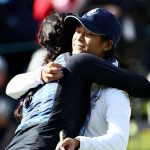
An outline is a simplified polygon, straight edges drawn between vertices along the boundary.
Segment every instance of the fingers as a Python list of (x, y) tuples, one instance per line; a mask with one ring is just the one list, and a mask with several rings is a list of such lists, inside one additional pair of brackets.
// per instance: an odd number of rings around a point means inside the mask
[(60, 141), (57, 145), (55, 150), (65, 150), (65, 148), (60, 146), (61, 145)]
[(51, 73), (55, 73), (56, 74), (61, 72), (61, 68), (47, 68), (47, 67), (44, 69), (45, 73), (50, 74)]
[(56, 73), (58, 74), (46, 74), (45, 77), (52, 79), (52, 80), (57, 79), (62, 77), (62, 74), (60, 73)]
[(63, 142), (59, 142), (57, 145), (56, 150), (64, 150), (64, 148), (67, 150), (75, 150), (75, 148), (79, 147), (80, 143), (80, 141), (76, 139), (68, 138), (66, 138)]
[(50, 62), (50, 63), (46, 65), (46, 66), (42, 71), (42, 76), (41, 77), (42, 81), (44, 81), (46, 83), (56, 80), (61, 79), (59, 78), (63, 77), (63, 75), (62, 68), (64, 67), (60, 66), (62, 65), (54, 62)]
[(57, 145), (56, 150), (66, 150), (64, 149), (69, 150), (74, 150), (74, 149), (70, 147), (72, 146), (70, 140), (72, 139), (70, 138), (66, 138), (63, 142), (59, 142)]
[(63, 75), (63, 73), (61, 72), (57, 73), (53, 73), (52, 75), (52, 73), (48, 73), (43, 71), (42, 74), (43, 80), (45, 83), (49, 82), (60, 79)]
[(51, 62), (46, 65), (46, 66), (50, 68), (54, 67), (58, 68), (62, 68), (62, 65), (58, 63), (55, 62)]
[(67, 150), (73, 150), (77, 147), (75, 147), (75, 143), (74, 139), (70, 138), (66, 138), (61, 144), (60, 146), (62, 147), (66, 147)]
[(67, 150), (75, 150), (75, 149), (80, 147), (80, 140), (76, 138), (72, 139), (74, 138), (67, 138), (61, 143), (61, 147), (67, 147)]
[(73, 139), (69, 138), (67, 138), (61, 143), (61, 147), (64, 147), (68, 145), (71, 145), (72, 142), (70, 141)]

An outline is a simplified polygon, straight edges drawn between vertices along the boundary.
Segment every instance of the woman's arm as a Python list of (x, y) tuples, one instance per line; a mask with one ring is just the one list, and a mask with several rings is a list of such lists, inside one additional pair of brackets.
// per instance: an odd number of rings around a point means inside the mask
[(15, 99), (21, 98), (19, 97), (23, 95), (29, 90), (29, 89), (37, 87), (39, 84), (43, 84), (48, 82), (60, 79), (62, 76), (63, 75), (60, 68), (61, 64), (53, 62), (50, 63), (45, 66), (41, 67), (40, 67), (36, 70), (35, 71), (22, 74), (20, 74), (14, 77), (8, 84), (6, 90), (6, 94)]
[[(126, 150), (127, 148), (129, 136), (129, 128), (130, 118), (131, 114), (130, 101), (127, 95), (122, 92), (122, 91), (114, 89), (110, 90), (109, 89), (105, 92), (104, 96), (100, 96), (100, 98), (96, 103), (95, 110), (91, 113), (91, 117), (87, 127), (87, 131), (85, 131), (85, 134), (89, 134), (87, 133), (93, 134), (93, 138), (83, 136), (79, 136), (80, 142), (80, 149), (88, 149), (89, 146), (91, 150), (104, 150), (102, 149), (109, 150)], [(100, 136), (95, 135), (95, 131), (97, 133), (101, 132), (98, 130), (102, 130), (104, 124), (99, 122), (98, 124), (95, 119), (99, 117), (104, 116), (101, 118), (106, 119), (105, 120), (107, 124), (105, 128), (103, 129), (108, 128), (105, 134)], [(94, 120), (94, 125), (93, 123)]]
[(30, 89), (36, 87), (40, 84), (41, 84), (45, 83), (41, 80), (41, 72), (43, 68), (44, 67), (39, 67), (38, 69), (32, 72), (25, 73), (17, 75), (13, 78), (11, 80), (8, 84), (6, 88), (6, 94), (11, 97), (15, 99), (21, 98), (19, 97), (23, 95)]
[[(145, 78), (136, 74), (132, 73), (116, 67), (95, 56), (88, 54), (83, 53), (81, 54), (73, 55), (68, 64), (70, 68), (75, 67), (76, 72), (78, 71), (83, 74), (83, 75), (87, 80), (91, 80), (91, 82), (99, 83), (99, 84), (108, 86), (109, 87), (114, 87), (123, 90), (127, 92), (132, 96), (137, 97), (149, 97), (150, 95), (150, 82)], [(29, 79), (30, 75), (25, 74), (19, 75), (12, 79), (8, 85), (6, 91), (7, 95), (8, 95), (16, 99), (18, 98), (25, 93), (31, 88), (33, 88), (40, 84), (39, 81), (38, 83), (40, 77), (39, 76), (38, 81), (36, 81), (34, 76), (37, 76), (38, 73), (33, 74), (31, 73), (33, 75), (33, 79), (32, 77), (30, 78), (34, 80)], [(48, 79), (47, 82), (51, 78), (46, 78)], [(31, 81), (29, 83), (28, 80), (30, 80)], [(35, 81), (36, 83), (33, 82)]]
[(121, 69), (110, 64), (101, 59), (100, 58), (90, 54), (84, 53), (80, 53), (82, 54), (78, 54), (72, 55), (72, 56), (70, 60), (67, 64), (66, 67), (70, 68), (76, 72), (80, 72), (81, 76), (82, 76), (88, 81), (94, 82), (99, 84), (102, 85), (109, 87), (117, 88), (125, 91), (128, 92), (129, 95), (135, 97), (149, 97), (150, 95), (150, 82), (144, 77), (134, 73)]

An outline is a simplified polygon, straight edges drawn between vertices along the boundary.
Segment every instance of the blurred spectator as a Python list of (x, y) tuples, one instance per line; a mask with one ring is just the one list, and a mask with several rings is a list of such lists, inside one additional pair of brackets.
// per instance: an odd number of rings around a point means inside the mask
[(52, 9), (52, 0), (34, 0), (33, 5), (33, 17), (35, 20), (40, 22), (40, 20), (41, 22), (43, 18), (45, 18)]
[(148, 0), (135, 0), (131, 1), (132, 10), (132, 14), (134, 17), (135, 22), (136, 26), (137, 37), (136, 44), (136, 56), (138, 63), (140, 63), (142, 67), (143, 65), (149, 72), (150, 70), (150, 58), (149, 60), (150, 54), (150, 21), (150, 8), (149, 10), (150, 5), (150, 1)]
[[(3, 57), (4, 55), (9, 65), (9, 69), (8, 80), (12, 78), (14, 76), (19, 73), (25, 72), (31, 56), (34, 50), (37, 48), (36, 43), (36, 36), (38, 28), (38, 22), (34, 20), (32, 16), (33, 4), (33, 0), (0, 0), (0, 50), (0, 54), (2, 51)], [(34, 45), (35, 42), (35, 47)]]
[(79, 15), (82, 15), (86, 12), (94, 8), (104, 7), (106, 8), (107, 6), (107, 9), (113, 13), (119, 18), (122, 13), (122, 9), (123, 11), (125, 4), (126, 6), (127, 1), (121, 0), (86, 0), (82, 6), (82, 9), (80, 6), (80, 10), (78, 12)]
[(4, 84), (5, 86), (5, 82), (7, 78), (8, 66), (6, 61), (4, 57), (0, 56), (0, 88), (2, 91)]
[(16, 128), (16, 124), (17, 123), (13, 122), (13, 113), (15, 105), (14, 101), (5, 94), (6, 80), (7, 82), (8, 68), (7, 63), (4, 57), (0, 56), (0, 150), (4, 150), (5, 148), (9, 143), (13, 137), (14, 132)]
[(81, 7), (83, 3), (84, 4), (86, 0), (34, 0), (33, 7), (33, 17), (35, 20), (40, 22), (41, 21), (49, 14), (55, 12), (61, 12), (63, 11), (76, 13), (80, 7)]
[(33, 1), (31, 0), (0, 0), (0, 36), (0, 43), (15, 42), (35, 39), (37, 30), (37, 23), (32, 17), (32, 11)]
[(87, 1), (85, 0), (62, 0), (64, 1), (60, 0), (52, 0), (52, 5), (54, 9), (55, 10), (61, 12), (62, 11), (66, 11), (74, 13), (77, 13), (77, 10), (81, 8), (80, 7)]

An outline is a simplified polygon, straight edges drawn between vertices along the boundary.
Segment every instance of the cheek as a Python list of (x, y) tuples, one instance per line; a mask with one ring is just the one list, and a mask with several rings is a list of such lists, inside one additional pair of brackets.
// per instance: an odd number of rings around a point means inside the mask
[(76, 31), (73, 35), (72, 41), (73, 40), (75, 40), (77, 36)]
[(97, 49), (103, 49), (104, 48), (104, 44), (99, 40), (95, 40), (93, 43), (93, 44), (96, 50)]
[(94, 51), (94, 50), (97, 46), (95, 42), (94, 41), (90, 41), (88, 42), (87, 43), (87, 50), (90, 51)]
[(89, 45), (87, 49), (88, 52), (97, 56), (101, 55), (103, 52), (102, 48), (103, 50), (101, 43), (99, 41), (95, 40), (93, 40), (93, 41), (89, 43)]

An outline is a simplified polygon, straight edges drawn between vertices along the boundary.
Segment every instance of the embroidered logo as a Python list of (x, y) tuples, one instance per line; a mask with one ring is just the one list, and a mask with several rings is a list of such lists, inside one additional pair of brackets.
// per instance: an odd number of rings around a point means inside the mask
[(90, 16), (97, 13), (98, 8), (96, 8), (92, 10), (87, 13), (87, 16)]

